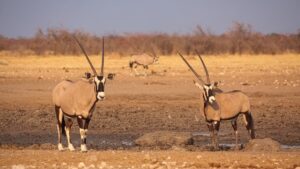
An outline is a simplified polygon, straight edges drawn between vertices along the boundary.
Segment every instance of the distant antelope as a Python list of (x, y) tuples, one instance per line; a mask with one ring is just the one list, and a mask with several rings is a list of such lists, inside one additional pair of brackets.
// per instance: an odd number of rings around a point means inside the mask
[(139, 74), (136, 69), (138, 66), (142, 66), (144, 70), (144, 75), (147, 76), (146, 69), (148, 69), (148, 66), (155, 63), (158, 63), (158, 60), (159, 58), (154, 51), (153, 49), (152, 51), (153, 55), (150, 55), (145, 53), (138, 55), (132, 55), (130, 60), (129, 63), (129, 67), (131, 68), (131, 72), (132, 74), (132, 69), (134, 69), (135, 73), (135, 75), (139, 75)]
[(243, 92), (236, 90), (228, 92), (224, 92), (217, 88), (217, 83), (211, 84), (207, 68), (201, 56), (196, 52), (204, 68), (206, 74), (207, 82), (204, 82), (187, 61), (180, 53), (178, 53), (183, 60), (194, 74), (202, 85), (194, 81), (195, 85), (201, 90), (203, 99), (204, 99), (204, 104), (200, 106), (200, 110), (201, 110), (205, 118), (208, 127), (210, 132), (212, 144), (215, 150), (219, 148), (218, 139), (218, 134), (220, 123), (220, 121), (225, 120), (230, 120), (233, 128), (235, 132), (235, 137), (236, 149), (238, 149), (238, 142), (237, 119), (240, 114), (243, 115), (247, 130), (251, 139), (255, 139), (254, 125), (253, 118), (250, 111), (250, 105), (249, 98)]
[[(87, 77), (87, 79), (83, 79), (76, 81), (65, 80), (56, 85), (52, 92), (55, 109), (57, 120), (58, 144), (58, 149), (63, 151), (63, 146), (61, 142), (61, 134), (67, 135), (68, 148), (72, 151), (75, 150), (73, 145), (71, 141), (70, 135), (71, 127), (73, 123), (72, 118), (76, 117), (79, 125), (80, 130), (81, 142), (81, 151), (87, 151), (86, 140), (89, 123), (92, 117), (95, 106), (98, 100), (102, 101), (105, 97), (104, 89), (106, 80), (103, 72), (104, 66), (104, 38), (102, 41), (102, 58), (101, 73), (98, 75), (83, 47), (74, 35), (75, 42), (76, 41), (84, 54), (93, 72), (93, 77)], [(67, 117), (65, 122), (64, 117)]]

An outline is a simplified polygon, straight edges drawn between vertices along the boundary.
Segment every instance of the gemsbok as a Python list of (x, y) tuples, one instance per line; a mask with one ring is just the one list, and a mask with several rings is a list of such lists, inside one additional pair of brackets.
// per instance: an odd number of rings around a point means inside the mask
[(231, 120), (231, 124), (235, 132), (235, 148), (238, 149), (238, 138), (237, 123), (237, 119), (239, 115), (243, 115), (243, 118), (251, 140), (255, 138), (254, 124), (253, 119), (250, 110), (250, 105), (249, 98), (242, 92), (237, 90), (226, 92), (224, 92), (217, 87), (218, 83), (211, 83), (207, 68), (202, 58), (196, 50), (196, 52), (202, 64), (206, 74), (206, 82), (201, 78), (183, 56), (178, 52), (180, 56), (194, 74), (201, 84), (194, 81), (195, 85), (200, 89), (204, 102), (200, 107), (200, 111), (201, 111), (207, 123), (208, 128), (210, 132), (211, 140), (214, 149), (219, 150), (218, 137), (218, 133), (220, 125), (220, 121), (227, 120)]
[(104, 89), (106, 81), (103, 70), (104, 70), (104, 37), (102, 40), (102, 56), (101, 73), (98, 75), (87, 54), (82, 45), (74, 35), (75, 40), (81, 49), (87, 60), (93, 72), (93, 76), (83, 79), (76, 81), (65, 80), (61, 82), (55, 86), (52, 92), (53, 102), (54, 103), (57, 120), (58, 144), (58, 148), (60, 151), (64, 149), (61, 141), (61, 135), (66, 135), (67, 139), (68, 147), (70, 151), (75, 151), (74, 147), (71, 141), (70, 134), (72, 123), (73, 125), (72, 119), (76, 117), (80, 129), (81, 143), (81, 151), (83, 152), (87, 151), (86, 142), (87, 133), (89, 124), (93, 114), (97, 101), (102, 101), (105, 97)]
[(145, 53), (138, 55), (132, 55), (129, 62), (129, 66), (131, 70), (131, 75), (132, 73), (132, 69), (134, 69), (135, 73), (135, 75), (140, 75), (136, 70), (138, 66), (142, 66), (144, 71), (144, 76), (147, 76), (147, 72), (146, 71), (148, 68), (148, 66), (159, 62), (158, 61), (159, 58), (154, 51), (153, 49), (152, 51), (152, 55), (147, 54)]

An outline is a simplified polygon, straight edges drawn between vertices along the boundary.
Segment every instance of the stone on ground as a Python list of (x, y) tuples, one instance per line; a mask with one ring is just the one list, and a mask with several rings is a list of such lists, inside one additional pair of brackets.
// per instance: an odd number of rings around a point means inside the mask
[(135, 140), (135, 144), (141, 146), (146, 146), (144, 147), (151, 146), (172, 146), (176, 145), (180, 146), (185, 145), (189, 145), (193, 143), (192, 134), (189, 132), (181, 132), (163, 131), (154, 131), (156, 132), (147, 133)]
[(250, 142), (245, 145), (245, 151), (262, 151), (273, 152), (280, 151), (281, 147), (280, 143), (270, 138), (265, 138), (263, 139), (255, 139), (248, 141)]

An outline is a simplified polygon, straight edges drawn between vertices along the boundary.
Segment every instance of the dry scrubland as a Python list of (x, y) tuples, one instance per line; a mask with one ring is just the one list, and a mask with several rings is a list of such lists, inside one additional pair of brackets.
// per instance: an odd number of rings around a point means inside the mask
[[(191, 81), (195, 78), (178, 56), (161, 56), (159, 64), (151, 66), (148, 71), (149, 77), (137, 76), (131, 76), (128, 66), (129, 57), (107, 56), (105, 62), (105, 73), (116, 73), (115, 81), (108, 81), (106, 88), (107, 100), (98, 103), (90, 127), (88, 138), (88, 147), (92, 150), (85, 154), (77, 152), (56, 152), (56, 134), (55, 117), (51, 100), (51, 89), (60, 81), (67, 78), (74, 80), (79, 79), (85, 72), (90, 70), (84, 56), (11, 56), (1, 53), (0, 58), (0, 130), (0, 168), (18, 167), (39, 168), (82, 168), (86, 167), (95, 168), (198, 168), (295, 168), (300, 165), (300, 152), (298, 147), (292, 147), (276, 152), (256, 151), (252, 152), (241, 150), (237, 152), (229, 149), (219, 152), (212, 152), (206, 147), (210, 140), (207, 136), (207, 128), (203, 118), (199, 115), (200, 93)], [(250, 97), (255, 123), (258, 138), (271, 138), (285, 145), (300, 146), (300, 55), (292, 54), (285, 55), (229, 56), (204, 56), (212, 80), (220, 81), (220, 87), (226, 91), (236, 89), (242, 90)], [(181, 147), (138, 147), (133, 144), (134, 140), (145, 133), (155, 131), (176, 131), (193, 132), (195, 144)], [(220, 133), (220, 144), (234, 143), (234, 136), (229, 122), (222, 122)], [(241, 119), (238, 123), (241, 143), (248, 143), (248, 138)], [(80, 141), (76, 122), (72, 130), (74, 145), (79, 149)], [(189, 60), (203, 76), (204, 74), (197, 58), (190, 56)], [(100, 65), (100, 56), (92, 56), (92, 61), (98, 69)], [(199, 121), (195, 121), (195, 115), (199, 117)]]

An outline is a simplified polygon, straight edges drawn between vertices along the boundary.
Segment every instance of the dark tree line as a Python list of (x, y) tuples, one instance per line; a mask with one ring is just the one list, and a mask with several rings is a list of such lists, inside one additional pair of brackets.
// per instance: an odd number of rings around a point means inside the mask
[[(170, 55), (180, 51), (185, 54), (193, 54), (195, 48), (203, 54), (267, 54), (296, 53), (300, 53), (300, 31), (295, 34), (264, 34), (254, 31), (250, 25), (240, 23), (236, 22), (227, 32), (219, 35), (214, 34), (209, 31), (204, 30), (201, 26), (197, 26), (194, 32), (188, 35), (168, 34), (161, 33), (153, 34), (139, 34), (109, 35), (105, 37), (106, 41), (105, 45), (106, 53), (111, 54), (117, 54), (124, 56), (144, 52), (149, 52), (153, 49), (157, 54), (164, 55)], [(63, 29), (49, 29), (46, 31), (38, 30), (33, 38), (7, 38), (0, 35), (0, 51), (9, 51), (21, 54), (54, 55), (77, 55), (82, 53), (71, 36), (75, 35), (82, 43), (89, 54), (99, 54), (101, 47), (101, 37), (80, 31), (71, 32)]]

